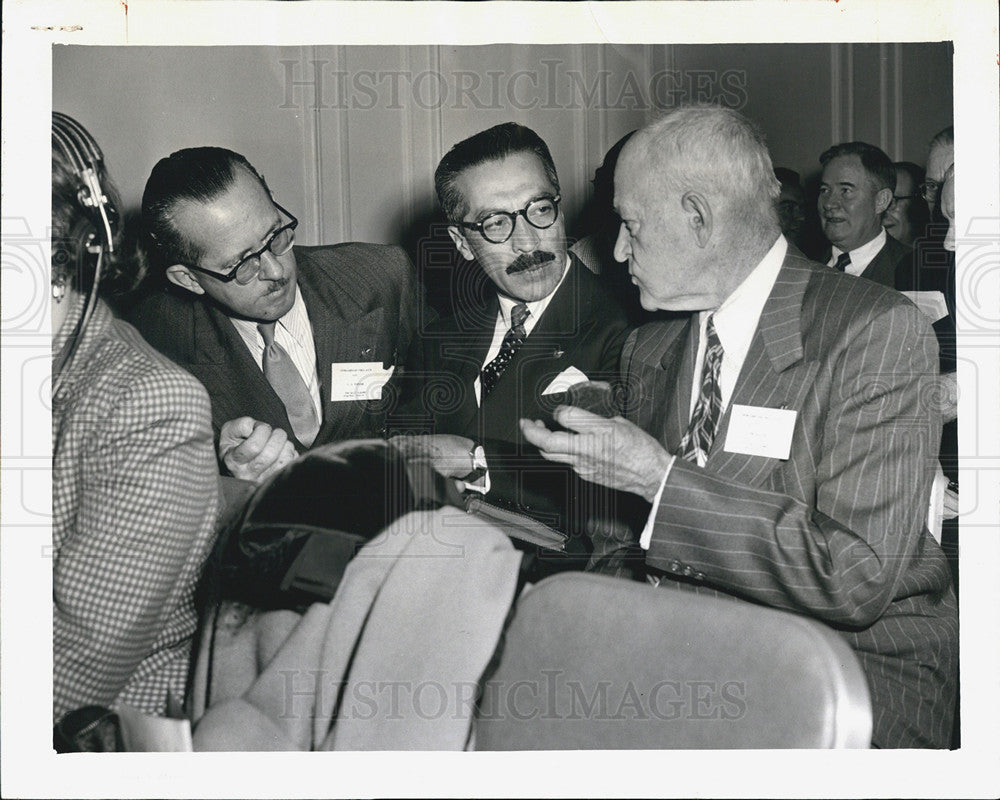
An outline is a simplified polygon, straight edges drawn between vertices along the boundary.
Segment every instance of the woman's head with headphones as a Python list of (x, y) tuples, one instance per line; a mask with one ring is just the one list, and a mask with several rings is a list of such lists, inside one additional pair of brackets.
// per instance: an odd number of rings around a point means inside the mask
[(65, 114), (53, 112), (52, 120), (52, 287), (70, 287), (82, 293), (89, 292), (94, 283), (95, 269), (101, 254), (101, 285), (113, 289), (130, 288), (135, 279), (123, 267), (125, 262), (120, 256), (122, 234), (117, 191), (107, 176), (102, 152), (93, 138), (83, 126)]

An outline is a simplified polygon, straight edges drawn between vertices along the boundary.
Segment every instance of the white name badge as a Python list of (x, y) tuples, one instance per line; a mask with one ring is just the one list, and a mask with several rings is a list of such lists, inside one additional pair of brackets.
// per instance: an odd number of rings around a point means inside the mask
[(728, 452), (788, 460), (797, 412), (791, 409), (779, 409), (739, 405), (733, 405), (730, 418), (724, 450)]
[(331, 401), (354, 401), (381, 400), (382, 390), (394, 371), (394, 364), (384, 370), (381, 362), (341, 362), (331, 364)]

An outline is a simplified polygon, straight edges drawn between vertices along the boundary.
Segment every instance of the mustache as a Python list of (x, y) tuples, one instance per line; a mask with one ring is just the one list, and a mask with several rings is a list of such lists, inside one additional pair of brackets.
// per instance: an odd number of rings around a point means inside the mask
[(555, 258), (555, 254), (547, 251), (537, 250), (530, 253), (520, 254), (506, 269), (506, 274), (511, 275), (516, 274), (527, 270), (545, 263), (552, 262)]
[(290, 279), (286, 275), (286, 277), (271, 281), (266, 293), (268, 294), (277, 292), (283, 290), (288, 284)]

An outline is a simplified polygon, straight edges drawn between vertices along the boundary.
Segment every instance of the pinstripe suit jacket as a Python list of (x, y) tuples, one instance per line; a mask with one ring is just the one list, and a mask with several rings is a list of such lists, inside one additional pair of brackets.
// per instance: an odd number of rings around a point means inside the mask
[[(385, 366), (403, 363), (417, 327), (419, 293), (414, 272), (407, 255), (398, 247), (359, 243), (319, 247), (295, 247), (298, 281), (313, 330), (323, 414), (321, 426), (312, 447), (343, 439), (381, 437), (385, 420), (378, 401), (331, 401), (331, 364), (338, 362), (382, 362)], [(307, 449), (295, 439), (284, 405), (267, 380), (228, 317), (206, 299), (171, 289), (150, 295), (129, 317), (150, 343), (198, 378), (207, 389), (212, 402), (212, 419), (216, 437), (225, 421), (247, 415), (285, 430), (300, 452)]]
[[(898, 293), (816, 264), (790, 247), (756, 331), (729, 404), (795, 409), (797, 416), (788, 460), (724, 452), (730, 413), (724, 415), (704, 469), (676, 459), (657, 510), (646, 563), (672, 577), (661, 584), (729, 595), (814, 617), (841, 631), (857, 653), (869, 680), (874, 710), (874, 744), (881, 746), (948, 746), (956, 691), (957, 611), (944, 555), (924, 527), (940, 424), (924, 401), (937, 368), (934, 335), (918, 310)], [(628, 417), (675, 453), (687, 426), (698, 328), (687, 318), (643, 326), (629, 338), (623, 352), (623, 368), (629, 389)]]

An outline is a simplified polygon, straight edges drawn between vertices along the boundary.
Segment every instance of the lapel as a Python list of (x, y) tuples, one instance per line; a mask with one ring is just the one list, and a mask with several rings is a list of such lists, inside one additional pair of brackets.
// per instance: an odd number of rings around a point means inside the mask
[(583, 291), (578, 270), (585, 269), (571, 258), (566, 276), (522, 346), (500, 378), (484, 404), (481, 427), (492, 434), (515, 439), (521, 438), (516, 422), (519, 417), (539, 418), (550, 414), (560, 395), (553, 394), (542, 396), (544, 389), (565, 368), (572, 364), (574, 351), (582, 339), (584, 321), (591, 319), (592, 295)]
[(434, 349), (426, 359), (431, 381), (436, 374), (456, 376), (461, 400), (446, 427), (450, 430), (460, 431), (472, 438), (477, 438), (479, 409), (476, 399), (474, 386), (491, 343), (499, 310), (499, 302), (495, 293), (491, 293), (484, 302), (458, 311), (441, 329), (440, 334), (429, 340), (429, 346)]
[(268, 382), (229, 318), (213, 305), (205, 302), (192, 303), (193, 319), (194, 360), (191, 368), (204, 384), (213, 400), (213, 415), (218, 426), (229, 420), (242, 416), (251, 416), (256, 419), (291, 430), (284, 405)]
[[(366, 307), (349, 281), (337, 280), (341, 273), (315, 263), (309, 251), (297, 251), (299, 285), (312, 327), (323, 412), (323, 420), (315, 442), (319, 444), (360, 435), (356, 428), (372, 403), (333, 401), (331, 397), (332, 364), (346, 362), (382, 362), (383, 366), (396, 363), (398, 354), (384, 352), (385, 347), (380, 347), (385, 326), (384, 309), (380, 306), (365, 312)], [(326, 254), (331, 258), (336, 254)]]
[(819, 364), (804, 359), (801, 322), (803, 300), (812, 272), (806, 259), (790, 248), (763, 311), (734, 390), (729, 406), (722, 419), (705, 468), (743, 483), (756, 484), (779, 462), (775, 459), (725, 452), (724, 447), (733, 404), (763, 407), (793, 409), (801, 413), (802, 402), (810, 389)]
[(645, 324), (636, 332), (634, 346), (626, 349), (622, 366), (627, 388), (626, 416), (646, 432), (655, 437), (672, 453), (676, 450), (687, 426), (697, 344), (697, 328), (694, 323), (696, 317), (687, 315), (679, 318)]
[(888, 233), (885, 243), (860, 276), (891, 288), (895, 288), (895, 265), (905, 252), (905, 248), (897, 243)]

